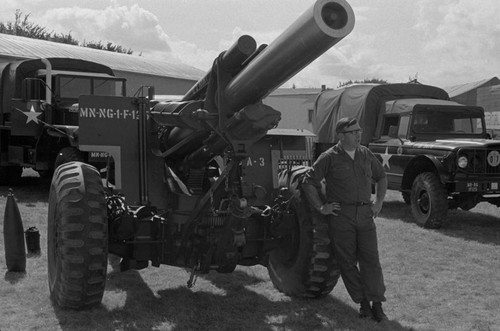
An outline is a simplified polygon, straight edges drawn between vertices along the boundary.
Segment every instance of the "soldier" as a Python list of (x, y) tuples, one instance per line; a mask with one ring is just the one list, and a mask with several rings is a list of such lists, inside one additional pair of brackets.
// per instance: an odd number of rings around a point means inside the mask
[[(379, 260), (376, 229), (374, 219), (381, 210), (387, 187), (386, 175), (380, 162), (369, 149), (360, 144), (362, 130), (355, 118), (341, 118), (336, 125), (336, 131), (339, 140), (337, 144), (321, 154), (304, 178), (303, 189), (312, 207), (320, 213), (329, 217), (329, 233), (332, 243), (332, 247), (339, 266), (344, 284), (352, 300), (360, 305), (359, 315), (362, 319), (370, 317), (379, 322), (388, 318), (382, 310), (382, 302), (386, 300), (384, 295), (385, 289), (382, 271)], [(319, 192), (323, 178), (326, 182), (326, 203), (322, 203)], [(374, 180), (376, 188), (376, 195), (375, 202), (371, 203), (371, 185)]]

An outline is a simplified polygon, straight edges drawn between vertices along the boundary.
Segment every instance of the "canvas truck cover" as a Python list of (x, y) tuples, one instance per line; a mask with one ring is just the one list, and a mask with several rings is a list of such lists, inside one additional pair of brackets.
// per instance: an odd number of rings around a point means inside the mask
[(386, 109), (381, 105), (388, 101), (400, 99), (413, 98), (419, 98), (449, 100), (449, 96), (443, 89), (433, 86), (418, 84), (411, 84), (387, 84), (381, 85), (371, 84), (355, 85), (340, 89), (334, 90), (328, 90), (320, 93), (315, 101), (314, 114), (312, 121), (313, 130), (317, 137), (319, 143), (331, 143), (336, 141), (335, 128), (336, 123), (340, 118), (347, 117), (357, 118), (364, 132), (362, 136), (361, 144), (366, 145), (372, 140), (378, 122), (380, 109)]

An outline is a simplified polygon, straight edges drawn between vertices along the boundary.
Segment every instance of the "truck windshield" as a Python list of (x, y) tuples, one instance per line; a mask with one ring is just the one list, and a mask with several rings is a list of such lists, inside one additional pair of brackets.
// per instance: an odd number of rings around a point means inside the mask
[(414, 112), (413, 123), (413, 131), (417, 133), (454, 134), (480, 134), (484, 133), (482, 118), (482, 114), (480, 111), (468, 109), (446, 109), (442, 110), (436, 109), (425, 109)]
[(80, 77), (60, 76), (58, 84), (56, 84), (58, 93), (61, 98), (77, 98), (81, 95), (100, 95), (119, 96), (123, 96), (123, 81), (114, 79), (89, 77)]

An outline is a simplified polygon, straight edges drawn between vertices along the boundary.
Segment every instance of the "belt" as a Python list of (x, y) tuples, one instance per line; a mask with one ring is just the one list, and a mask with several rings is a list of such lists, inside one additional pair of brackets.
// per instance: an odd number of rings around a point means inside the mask
[(372, 202), (367, 202), (357, 201), (355, 202), (336, 202), (339, 203), (340, 205), (349, 206), (367, 206), (372, 205)]

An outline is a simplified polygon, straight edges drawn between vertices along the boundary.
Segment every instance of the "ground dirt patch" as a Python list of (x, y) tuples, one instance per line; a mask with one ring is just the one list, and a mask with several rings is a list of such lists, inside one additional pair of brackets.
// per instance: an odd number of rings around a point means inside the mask
[[(105, 294), (101, 305), (95, 309), (77, 312), (59, 309), (51, 304), (47, 285), (46, 228), (48, 185), (35, 178), (24, 179), (23, 186), (13, 187), (25, 228), (35, 226), (40, 230), (42, 255), (28, 256), (26, 274), (7, 273), (3, 245), (3, 232), (0, 238), (0, 270), (3, 276), (0, 280), (0, 330), (276, 330), (500, 330), (500, 237), (500, 221), (496, 207), (481, 204), (469, 212), (453, 211), (441, 230), (429, 230), (419, 227), (412, 222), (409, 209), (403, 202), (398, 193), (390, 192), (380, 217), (376, 220), (379, 236), (379, 248), (387, 289), (387, 302), (384, 307), (391, 321), (379, 324), (357, 319), (357, 307), (350, 300), (341, 281), (327, 298), (319, 300), (298, 300), (287, 297), (274, 288), (264, 267), (240, 267), (232, 274), (211, 273), (200, 277), (192, 289), (187, 288), (188, 273), (182, 269), (168, 266), (152, 267), (139, 271), (116, 272), (109, 268)], [(3, 215), (8, 187), (0, 187), (0, 215)]]

